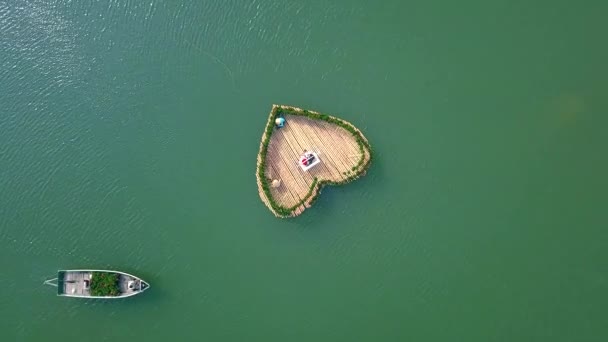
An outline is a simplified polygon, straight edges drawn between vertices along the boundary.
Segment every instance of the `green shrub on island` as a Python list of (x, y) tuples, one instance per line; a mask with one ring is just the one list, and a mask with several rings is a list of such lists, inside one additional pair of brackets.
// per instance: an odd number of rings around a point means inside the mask
[[(324, 185), (340, 185), (348, 183), (356, 179), (368, 169), (371, 164), (373, 153), (369, 144), (355, 127), (341, 120), (325, 114), (312, 113), (305, 109), (300, 111), (290, 107), (281, 107), (277, 106), (272, 109), (270, 117), (265, 130), (265, 136), (260, 153), (261, 159), (258, 171), (258, 176), (262, 184), (262, 189), (269, 203), (276, 214), (282, 217), (290, 217), (296, 209), (308, 201), (311, 205), (317, 199)], [(277, 203), (273, 198), (270, 191), (270, 180), (265, 174), (267, 150), (274, 127), (277, 116), (286, 114), (297, 115), (319, 120), (325, 121), (343, 128), (350, 132), (355, 138), (357, 142), (361, 156), (356, 166), (351, 169), (353, 172), (359, 168), (359, 172), (351, 175), (342, 181), (337, 182), (325, 180), (320, 181), (315, 177), (311, 186), (306, 196), (295, 205), (289, 208), (284, 207)], [(369, 159), (365, 163), (365, 147), (369, 152)]]
[(119, 280), (119, 274), (115, 273), (103, 272), (93, 272), (90, 285), (90, 292), (92, 296), (116, 296), (120, 295)]

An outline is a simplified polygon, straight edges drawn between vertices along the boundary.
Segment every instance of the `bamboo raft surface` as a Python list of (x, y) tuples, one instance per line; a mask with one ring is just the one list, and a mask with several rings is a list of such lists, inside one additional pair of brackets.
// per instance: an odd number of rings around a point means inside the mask
[[(270, 193), (275, 202), (283, 207), (290, 208), (304, 202), (292, 212), (292, 216), (296, 216), (302, 213), (311, 204), (305, 200), (311, 196), (310, 191), (315, 178), (319, 181), (342, 182), (346, 181), (349, 176), (360, 174), (362, 170), (360, 161), (363, 157), (364, 165), (370, 158), (370, 151), (364, 148), (362, 153), (356, 138), (351, 132), (337, 125), (328, 122), (299, 115), (285, 114), (286, 123), (284, 127), (273, 129), (268, 145), (265, 174), (267, 181), (280, 180), (280, 186), (270, 188)], [(321, 162), (307, 171), (302, 170), (298, 163), (300, 157), (305, 151), (316, 152)], [(280, 216), (272, 209), (258, 179), (258, 184), (261, 199), (276, 216)], [(301, 110), (302, 109), (285, 106), (279, 107)], [(260, 165), (260, 156), (258, 156), (258, 168)], [(347, 125), (346, 121), (340, 120)]]

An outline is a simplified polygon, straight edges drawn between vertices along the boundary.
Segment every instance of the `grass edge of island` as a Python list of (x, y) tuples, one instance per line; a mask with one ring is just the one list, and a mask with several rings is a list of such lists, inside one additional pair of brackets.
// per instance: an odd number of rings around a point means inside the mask
[[(364, 175), (371, 165), (373, 157), (373, 152), (369, 143), (361, 131), (349, 122), (339, 118), (317, 112), (286, 105), (279, 105), (273, 104), (265, 128), (261, 141), (257, 159), (256, 174), (258, 189), (260, 197), (264, 203), (276, 217), (283, 218), (294, 217), (300, 215), (305, 209), (310, 207), (318, 197), (322, 189), (326, 185), (341, 185), (346, 184)], [(336, 125), (345, 129), (353, 135), (357, 142), (361, 154), (361, 158), (353, 169), (349, 172), (349, 176), (343, 180), (338, 182), (334, 181), (324, 180), (320, 181), (315, 177), (306, 196), (295, 205), (291, 207), (287, 208), (280, 205), (274, 200), (270, 191), (270, 187), (269, 178), (266, 177), (266, 158), (269, 144), (274, 128), (277, 115), (284, 114), (304, 116), (311, 119), (320, 120)], [(366, 150), (369, 157), (366, 158)]]

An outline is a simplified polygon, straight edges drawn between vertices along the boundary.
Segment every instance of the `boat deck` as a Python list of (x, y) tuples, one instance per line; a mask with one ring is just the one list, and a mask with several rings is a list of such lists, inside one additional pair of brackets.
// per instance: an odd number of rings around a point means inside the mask
[[(120, 290), (122, 295), (126, 295), (130, 294), (134, 292), (139, 292), (141, 287), (141, 282), (139, 279), (124, 275), (120, 275), (119, 280), (119, 284)], [(130, 289), (128, 286), (129, 281), (134, 281), (135, 283), (135, 287)]]
[[(61, 271), (59, 283), (59, 295), (69, 296), (86, 297), (92, 296), (90, 290), (90, 281), (93, 276), (93, 271)], [(118, 284), (121, 294), (115, 297), (122, 297), (129, 296), (147, 289), (149, 285), (138, 278), (125, 274), (119, 273)], [(129, 282), (133, 282), (131, 289), (129, 286)], [(89, 284), (85, 283), (87, 280)]]
[(64, 274), (63, 285), (63, 294), (69, 295), (90, 296), (90, 292), (89, 288), (85, 284), (85, 280), (90, 281), (92, 272), (67, 272)]

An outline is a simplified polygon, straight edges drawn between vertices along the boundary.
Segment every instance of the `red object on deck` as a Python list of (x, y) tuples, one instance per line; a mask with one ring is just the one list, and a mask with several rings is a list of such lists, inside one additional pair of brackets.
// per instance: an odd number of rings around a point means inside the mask
[(315, 156), (313, 154), (309, 153), (306, 153), (301, 160), (301, 162), (304, 166), (308, 166), (310, 164), (315, 160)]

